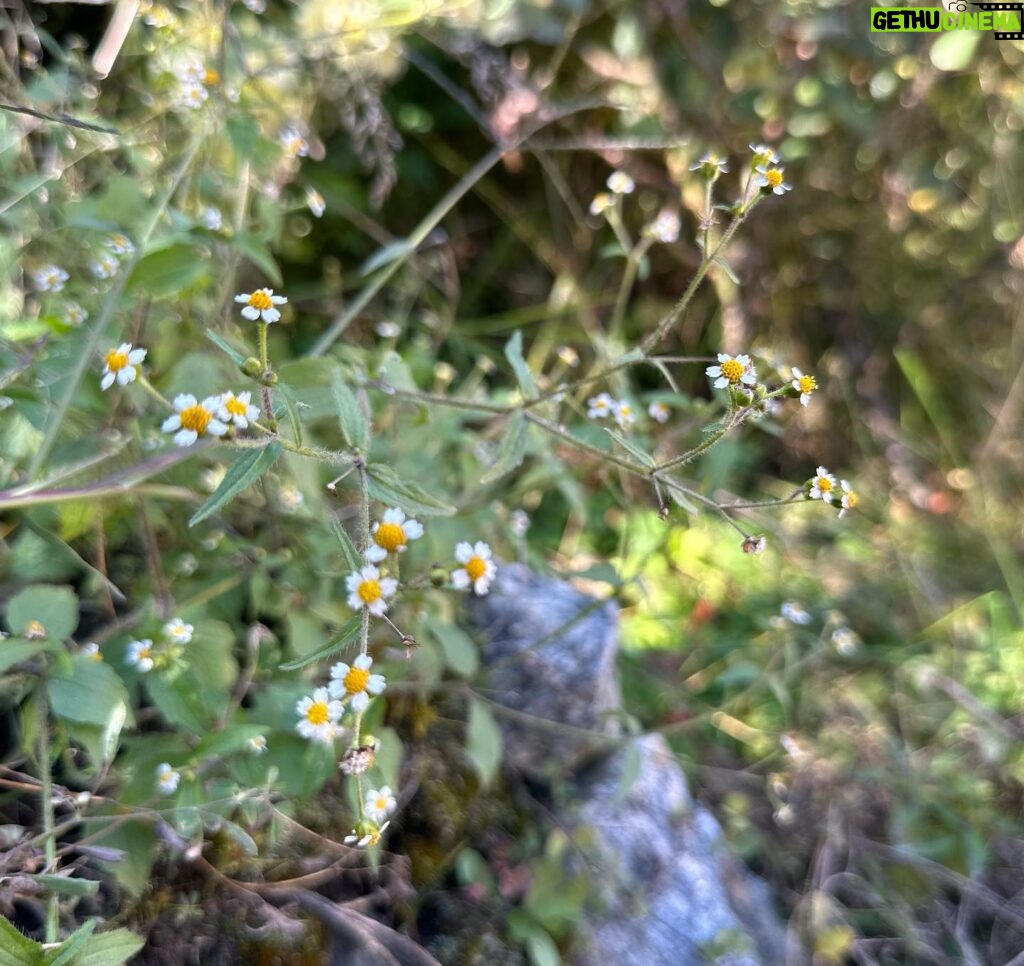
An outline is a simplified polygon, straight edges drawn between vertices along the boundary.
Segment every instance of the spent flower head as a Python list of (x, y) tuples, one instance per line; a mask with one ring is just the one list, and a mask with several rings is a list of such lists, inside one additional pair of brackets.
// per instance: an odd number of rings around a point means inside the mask
[(708, 181), (713, 183), (723, 174), (728, 172), (728, 161), (720, 158), (716, 154), (709, 152), (699, 159), (699, 161), (690, 166), (689, 170), (694, 171), (699, 171), (702, 176)]
[(406, 551), (409, 541), (419, 539), (423, 534), (423, 525), (414, 519), (407, 519), (404, 512), (398, 508), (392, 508), (385, 511), (381, 521), (375, 523), (372, 530), (372, 542), (365, 555), (370, 562), (382, 561), (391, 553), (400, 553)]
[(377, 567), (372, 564), (368, 564), (357, 571), (352, 573), (346, 578), (347, 604), (354, 609), (359, 610), (365, 607), (372, 615), (381, 616), (387, 611), (387, 598), (393, 596), (397, 589), (397, 581), (389, 577), (383, 577)]
[(123, 386), (135, 381), (138, 375), (137, 368), (143, 361), (147, 354), (147, 350), (133, 347), (131, 343), (123, 343), (115, 349), (109, 350), (104, 357), (104, 368), (100, 383), (102, 389), (107, 390), (116, 380), (118, 384)]
[(329, 685), (330, 694), (341, 703), (349, 703), (352, 710), (358, 713), (364, 711), (369, 704), (370, 698), (378, 695), (386, 688), (386, 679), (382, 674), (371, 673), (373, 662), (369, 655), (363, 654), (356, 657), (350, 665), (344, 662), (340, 662), (331, 668), (331, 681)]
[(287, 298), (273, 293), (273, 289), (267, 288), (262, 288), (250, 293), (243, 293), (235, 296), (234, 301), (245, 306), (241, 311), (243, 317), (250, 320), (260, 320), (268, 324), (278, 321), (282, 315), (276, 306), (287, 303)]
[(327, 688), (321, 687), (314, 690), (313, 695), (304, 697), (297, 703), (296, 710), (300, 719), (296, 727), (301, 736), (328, 745), (333, 742), (338, 732), (337, 722), (341, 719), (344, 709), (342, 703), (332, 699)]
[(200, 436), (224, 436), (228, 430), (228, 425), (217, 416), (220, 410), (221, 396), (207, 397), (200, 403), (193, 394), (181, 394), (175, 397), (173, 403), (176, 413), (165, 420), (161, 427), (164, 432), (173, 432), (175, 444), (182, 447), (193, 445)]
[(458, 589), (464, 589), (471, 586), (478, 597), (487, 594), (497, 572), (496, 565), (492, 559), (492, 551), (488, 544), (478, 540), (474, 545), (467, 542), (460, 542), (455, 548), (455, 559), (464, 566), (452, 572), (451, 577), (453, 586)]

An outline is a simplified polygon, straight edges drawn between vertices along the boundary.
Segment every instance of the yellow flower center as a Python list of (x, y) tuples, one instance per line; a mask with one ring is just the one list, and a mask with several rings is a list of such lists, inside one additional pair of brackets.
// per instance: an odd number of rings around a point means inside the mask
[(744, 373), (745, 368), (743, 364), (734, 359), (732, 359), (721, 364), (722, 375), (726, 377), (729, 382), (734, 384), (740, 381)]
[(128, 354), (115, 349), (108, 352), (105, 357), (105, 362), (107, 367), (110, 372), (117, 372), (129, 365)]
[(619, 411), (620, 417), (625, 418), (629, 418), (632, 414), (632, 410), (630, 406), (624, 404), (620, 404)]
[(380, 811), (386, 811), (388, 806), (388, 801), (384, 796), (378, 795), (375, 800), (375, 810)]
[(247, 407), (244, 401), (237, 397), (232, 395), (224, 403), (226, 409), (232, 416), (245, 416)]
[(817, 481), (817, 485), (819, 490), (825, 493), (831, 492), (833, 485), (830, 479), (821, 476)]
[(772, 188), (779, 186), (783, 181), (783, 174), (782, 169), (769, 169), (765, 174), (765, 178), (769, 186), (774, 187)]
[(364, 580), (358, 585), (357, 594), (362, 601), (366, 604), (371, 604), (381, 598), (381, 588), (380, 583), (376, 580)]
[(137, 660), (141, 661), (145, 659), (149, 659), (151, 656), (151, 648), (141, 648), (137, 653)]
[(486, 575), (486, 562), (481, 556), (472, 556), (465, 566), (465, 569), (471, 580), (475, 581)]
[(852, 491), (846, 491), (844, 495), (844, 500), (846, 508), (853, 509), (857, 506), (859, 499), (858, 495)]
[(212, 418), (212, 414), (201, 405), (197, 404), (187, 408), (180, 413), (180, 420), (183, 428), (195, 431), (197, 434), (202, 435), (205, 431)]
[(382, 835), (379, 830), (373, 830), (368, 833), (368, 837), (367, 846), (374, 846), (378, 844)]
[(328, 707), (326, 703), (321, 701), (315, 701), (306, 712), (306, 717), (308, 722), (313, 725), (323, 725), (329, 722), (329, 718)]
[(205, 70), (203, 77), (203, 81), (204, 85), (209, 86), (219, 83), (220, 77), (219, 72), (211, 67)]
[(25, 631), (25, 637), (29, 639), (38, 639), (47, 637), (47, 632), (45, 627), (39, 620), (30, 620), (26, 626)]
[(259, 290), (250, 295), (248, 301), (248, 305), (260, 311), (266, 310), (272, 307), (273, 303), (271, 298), (265, 290)]
[(400, 524), (385, 522), (379, 525), (374, 536), (375, 542), (381, 547), (392, 553), (408, 542), (404, 530)]
[(816, 381), (814, 377), (810, 375), (802, 375), (799, 380), (799, 388), (801, 393), (809, 393), (815, 391), (817, 387)]
[(371, 673), (365, 669), (355, 667), (351, 667), (343, 678), (343, 684), (348, 695), (354, 695), (365, 691)]

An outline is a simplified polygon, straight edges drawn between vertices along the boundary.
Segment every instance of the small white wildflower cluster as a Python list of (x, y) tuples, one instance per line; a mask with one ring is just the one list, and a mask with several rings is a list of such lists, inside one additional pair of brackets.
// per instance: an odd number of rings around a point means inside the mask
[(616, 199), (631, 193), (635, 190), (635, 182), (628, 174), (618, 169), (609, 176), (606, 183), (609, 192), (599, 192), (593, 199), (589, 208), (590, 214), (595, 216), (605, 214), (615, 207)]
[(185, 623), (181, 618), (174, 618), (163, 625), (157, 644), (150, 637), (129, 642), (125, 662), (139, 673), (145, 674), (155, 669), (179, 669), (185, 667), (182, 658), (185, 645), (191, 642), (194, 629), (193, 625)]
[(855, 509), (859, 501), (858, 495), (847, 480), (842, 479), (837, 482), (836, 478), (823, 466), (818, 466), (815, 475), (804, 484), (805, 497), (810, 500), (819, 500), (839, 510), (839, 518), (843, 517), (848, 510)]
[(251, 402), (251, 392), (244, 391), (237, 394), (228, 391), (221, 394), (204, 398), (201, 402), (193, 394), (179, 394), (173, 401), (175, 413), (165, 419), (161, 427), (164, 432), (174, 433), (174, 442), (181, 447), (191, 446), (202, 436), (223, 437), (233, 425), (238, 429), (245, 429), (260, 416), (260, 408)]
[(764, 194), (771, 193), (781, 195), (792, 190), (792, 186), (784, 182), (784, 169), (780, 164), (780, 159), (773, 149), (766, 145), (760, 144), (752, 144), (748, 146), (752, 153), (752, 167), (756, 175), (755, 184)]
[(179, 60), (174, 69), (174, 73), (177, 81), (176, 102), (179, 107), (186, 110), (199, 110), (209, 98), (209, 88), (216, 86), (221, 79), (216, 69), (205, 67), (197, 56), (190, 54)]
[(129, 238), (121, 233), (115, 233), (104, 239), (102, 250), (97, 253), (90, 264), (90, 269), (95, 278), (103, 280), (111, 278), (117, 274), (121, 267), (121, 259), (131, 257), (135, 251), (135, 246)]
[(602, 419), (612, 416), (617, 424), (623, 429), (627, 429), (636, 423), (637, 418), (635, 409), (627, 400), (616, 400), (605, 391), (598, 395), (589, 399), (588, 404), (587, 417), (593, 419)]
[(807, 407), (812, 395), (818, 388), (816, 378), (796, 367), (791, 369), (791, 378), (774, 390), (759, 384), (756, 367), (748, 354), (740, 354), (735, 356), (725, 353), (718, 353), (718, 364), (707, 367), (706, 372), (714, 387), (728, 389), (734, 404), (747, 405), (756, 401), (760, 411), (769, 411), (770, 406), (776, 404), (778, 397), (799, 398), (802, 406)]

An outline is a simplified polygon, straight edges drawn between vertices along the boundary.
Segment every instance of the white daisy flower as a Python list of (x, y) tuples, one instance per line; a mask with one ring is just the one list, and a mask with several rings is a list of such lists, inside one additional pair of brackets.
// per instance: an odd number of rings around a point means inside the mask
[(158, 765), (156, 769), (156, 786), (158, 791), (164, 795), (171, 795), (177, 790), (181, 776), (179, 772), (172, 768), (169, 763), (164, 762)]
[(177, 617), (167, 622), (163, 627), (163, 632), (171, 641), (177, 644), (188, 644), (192, 639), (194, 629), (193, 625), (185, 623), (182, 619)]
[(306, 194), (307, 205), (311, 213), (317, 218), (321, 218), (326, 209), (325, 201), (321, 193), (314, 188), (309, 187)]
[(130, 642), (128, 646), (125, 660), (128, 665), (135, 667), (139, 673), (147, 673), (154, 668), (153, 651), (153, 643), (151, 639), (143, 639)]
[(41, 267), (33, 273), (33, 281), (36, 288), (40, 291), (51, 291), (58, 292), (62, 290), (70, 275), (63, 269), (58, 266), (50, 264)]
[(203, 227), (210, 231), (221, 231), (223, 224), (223, 216), (221, 210), (214, 206), (204, 206), (200, 213), (199, 220)]
[(816, 378), (813, 375), (805, 374), (797, 367), (793, 367), (792, 371), (793, 379), (791, 383), (792, 388), (798, 391), (800, 395), (800, 402), (802, 406), (807, 406), (813, 393), (817, 388)]
[(623, 400), (614, 403), (613, 410), (615, 420), (620, 428), (627, 429), (636, 422), (636, 414), (634, 409), (628, 402)]
[(742, 354), (734, 357), (724, 353), (718, 353), (718, 365), (709, 366), (706, 370), (706, 374), (715, 380), (713, 384), (715, 388), (735, 387), (741, 385), (753, 386), (756, 382), (756, 370), (748, 355)]
[(393, 578), (381, 577), (380, 572), (376, 566), (368, 564), (360, 570), (349, 575), (346, 579), (346, 588), (349, 593), (347, 600), (349, 606), (357, 610), (366, 607), (374, 616), (382, 616), (387, 610), (386, 598), (395, 594), (398, 584)]
[(812, 616), (796, 601), (791, 600), (783, 603), (780, 609), (780, 613), (783, 618), (791, 623), (799, 625), (808, 625), (812, 620)]
[(131, 343), (123, 343), (118, 348), (108, 351), (104, 357), (104, 367), (100, 385), (103, 390), (107, 390), (116, 380), (118, 384), (123, 386), (135, 381), (138, 375), (136, 367), (141, 364), (147, 354), (147, 350), (133, 347)]
[(261, 320), (268, 324), (279, 321), (281, 313), (275, 306), (287, 303), (287, 298), (273, 294), (273, 290), (269, 288), (263, 288), (250, 293), (235, 295), (234, 302), (246, 305), (241, 311), (243, 317), (250, 320)]
[(229, 430), (227, 424), (217, 417), (220, 407), (221, 396), (206, 397), (200, 404), (193, 394), (181, 394), (175, 397), (173, 403), (176, 413), (165, 420), (162, 425), (162, 431), (175, 433), (174, 440), (177, 445), (183, 447), (193, 445), (200, 436), (207, 435), (221, 437)]
[(840, 481), (840, 507), (839, 518), (843, 517), (845, 513), (849, 510), (855, 509), (859, 501), (859, 498), (846, 479)]
[(115, 256), (128, 256), (134, 253), (135, 249), (134, 245), (128, 237), (119, 233), (115, 233), (104, 240), (104, 244)]
[(589, 207), (590, 214), (596, 216), (604, 213), (613, 207), (614, 203), (612, 197), (608, 193), (600, 192), (593, 199)]
[(331, 699), (327, 687), (316, 688), (312, 696), (303, 697), (295, 706), (300, 719), (296, 727), (301, 736), (328, 745), (334, 741), (338, 731), (337, 723), (340, 719), (344, 710), (342, 703)]
[(777, 195), (782, 195), (788, 191), (792, 190), (792, 186), (784, 181), (784, 169), (781, 167), (758, 167), (756, 170), (759, 176), (755, 182), (756, 186), (762, 189), (767, 188)]
[(68, 324), (75, 327), (80, 327), (89, 317), (89, 312), (77, 303), (68, 303), (64, 309), (64, 321)]
[(382, 338), (391, 339), (398, 338), (401, 334), (402, 329), (398, 324), (392, 321), (386, 320), (377, 323), (374, 327), (375, 333)]
[(332, 679), (329, 685), (329, 693), (341, 703), (348, 702), (352, 710), (358, 713), (365, 711), (371, 698), (380, 694), (387, 687), (384, 675), (371, 673), (373, 661), (369, 655), (363, 654), (355, 658), (351, 666), (341, 661), (332, 667), (330, 674)]
[(635, 189), (635, 182), (629, 175), (622, 171), (614, 171), (608, 178), (606, 183), (608, 188), (613, 194), (620, 195), (624, 195), (632, 193)]
[(298, 129), (294, 126), (289, 126), (282, 130), (279, 136), (280, 143), (289, 157), (307, 157), (309, 148), (308, 141), (304, 138)]
[(594, 419), (602, 419), (613, 413), (615, 408), (615, 402), (607, 392), (603, 392), (597, 396), (593, 397), (588, 400), (588, 406), (587, 417)]
[(384, 786), (378, 790), (371, 788), (366, 794), (364, 802), (364, 812), (369, 818), (378, 823), (385, 821), (395, 810), (398, 803), (389, 786)]
[(519, 508), (510, 513), (509, 523), (510, 528), (515, 535), (519, 537), (524, 537), (530, 526), (531, 521), (529, 516), (523, 509)]
[(229, 391), (221, 396), (221, 404), (217, 414), (220, 420), (227, 424), (232, 424), (241, 429), (247, 428), (251, 422), (259, 418), (260, 410), (258, 406), (251, 404), (251, 392), (243, 391), (237, 395)]
[(478, 596), (487, 594), (496, 574), (497, 567), (492, 559), (492, 551), (488, 544), (478, 541), (475, 545), (465, 542), (460, 542), (455, 549), (455, 559), (464, 566), (452, 572), (451, 577), (453, 586), (458, 589), (464, 589), (471, 586)]
[(386, 822), (378, 828), (371, 820), (364, 820), (357, 824), (356, 828), (343, 839), (344, 844), (360, 848), (377, 845), (391, 822)]
[(665, 423), (669, 420), (671, 413), (670, 407), (665, 403), (661, 401), (656, 401), (649, 404), (648, 409), (648, 415), (658, 423)]
[(80, 652), (90, 657), (93, 661), (101, 662), (103, 658), (98, 643), (94, 642), (91, 642), (84, 645)]
[(753, 165), (755, 169), (778, 164), (780, 160), (779, 157), (770, 146), (763, 144), (749, 144), (748, 146), (753, 155)]
[(120, 263), (116, 256), (109, 252), (102, 252), (90, 263), (90, 269), (93, 275), (99, 279), (105, 279), (113, 277), (118, 271), (120, 267)]
[(366, 552), (366, 559), (372, 562), (383, 561), (389, 553), (400, 553), (405, 551), (409, 541), (420, 538), (424, 533), (422, 524), (413, 519), (407, 519), (403, 511), (397, 507), (386, 510), (381, 521), (374, 524), (372, 532), (373, 542)]
[(830, 504), (835, 496), (836, 486), (835, 477), (823, 466), (819, 466), (816, 471), (816, 475), (812, 478), (808, 492), (808, 498), (813, 500), (820, 499)]
[(666, 210), (661, 212), (645, 230), (645, 234), (663, 244), (673, 244), (679, 239), (681, 224), (678, 214), (670, 210)]
[(250, 754), (257, 755), (263, 754), (267, 749), (267, 740), (265, 736), (261, 734), (249, 738), (246, 743), (246, 749)]

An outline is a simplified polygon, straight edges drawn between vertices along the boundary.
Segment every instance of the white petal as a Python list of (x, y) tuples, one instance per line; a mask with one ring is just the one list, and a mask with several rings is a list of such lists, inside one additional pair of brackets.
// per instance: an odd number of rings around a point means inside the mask
[(175, 397), (173, 402), (174, 408), (180, 412), (197, 404), (197, 400), (195, 396), (190, 394), (180, 394)]
[(262, 315), (263, 321), (269, 324), (273, 323), (279, 320), (282, 314), (277, 310), (273, 308), (270, 308), (263, 310)]
[(205, 431), (207, 434), (217, 436), (223, 436), (228, 430), (228, 426), (220, 420), (216, 419), (212, 419), (208, 424)]
[(242, 303), (247, 304), (250, 298), (250, 294), (239, 294), (234, 297), (234, 301), (237, 303)]
[(174, 440), (177, 445), (182, 447), (186, 447), (195, 443), (198, 437), (198, 433), (194, 430), (188, 429), (182, 429), (174, 436)]
[(180, 416), (177, 413), (166, 418), (162, 424), (161, 429), (166, 432), (170, 432), (178, 430), (181, 426)]
[(247, 306), (241, 310), (242, 316), (251, 320), (255, 320), (259, 318), (260, 314), (259, 310), (251, 306)]
[(409, 520), (405, 522), (403, 529), (408, 540), (418, 539), (423, 535), (424, 529), (421, 523), (415, 520)]
[(464, 589), (469, 586), (470, 581), (467, 571), (464, 569), (460, 569), (452, 572), (451, 577), (452, 585), (457, 589)]
[(130, 367), (125, 367), (117, 372), (117, 380), (118, 384), (124, 386), (135, 380), (135, 370)]
[(473, 555), (473, 548), (471, 544), (467, 542), (460, 542), (456, 547), (454, 557), (460, 563), (467, 563)]
[(147, 349), (135, 349), (128, 354), (128, 362), (132, 365), (138, 365), (145, 360), (147, 353)]
[(353, 662), (353, 666), (358, 669), (363, 670), (367, 670), (371, 667), (373, 662), (371, 657), (367, 654), (360, 654)]
[(369, 701), (369, 696), (364, 692), (360, 692), (352, 696), (350, 704), (352, 709), (356, 712), (362, 712), (368, 707)]
[(113, 372), (108, 372), (101, 378), (101, 389), (106, 390), (112, 385), (117, 375)]
[(372, 562), (379, 562), (383, 560), (387, 557), (388, 553), (384, 548), (376, 544), (372, 544), (365, 553), (366, 559)]

